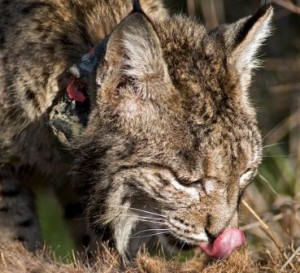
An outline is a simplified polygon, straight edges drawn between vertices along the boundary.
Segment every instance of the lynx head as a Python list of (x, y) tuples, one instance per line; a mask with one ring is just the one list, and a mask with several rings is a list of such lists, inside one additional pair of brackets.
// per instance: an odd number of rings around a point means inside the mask
[(249, 87), (252, 71), (256, 64), (255, 55), (269, 33), (269, 26), (273, 11), (269, 5), (265, 5), (254, 15), (228, 25), (223, 25), (209, 33), (203, 26), (184, 16), (175, 16), (159, 22), (151, 22), (143, 12), (133, 12), (118, 25), (108, 38), (105, 45), (105, 53), (97, 68), (90, 92), (92, 110), (87, 127), (76, 143), (77, 169), (87, 190), (88, 213), (92, 225), (97, 232), (107, 229), (121, 255), (134, 255), (139, 245), (150, 238), (146, 230), (151, 230), (167, 248), (175, 241), (202, 247), (207, 254), (218, 257), (226, 257), (239, 243), (233, 241), (233, 247), (219, 241), (230, 236), (237, 241), (243, 241), (241, 232), (237, 230), (239, 205), (243, 192), (254, 176), (261, 161), (261, 139), (256, 123), (255, 112), (248, 98)]

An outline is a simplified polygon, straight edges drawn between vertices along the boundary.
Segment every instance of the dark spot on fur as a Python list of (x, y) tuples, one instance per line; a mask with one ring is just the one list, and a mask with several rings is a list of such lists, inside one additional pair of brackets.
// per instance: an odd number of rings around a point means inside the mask
[[(44, 45), (44, 50), (48, 52), (49, 54), (54, 55), (55, 51), (56, 50), (54, 45), (52, 45), (48, 44), (50, 45)], [(47, 71), (47, 75), (48, 73), (50, 77), (50, 71)]]
[(26, 15), (30, 13), (36, 9), (48, 7), (49, 8), (53, 8), (53, 6), (51, 4), (47, 3), (34, 2), (27, 6), (21, 9), (21, 13), (24, 15)]
[(7, 190), (3, 189), (0, 193), (0, 195), (7, 198), (11, 198), (16, 197), (21, 194), (21, 191), (20, 190), (8, 189)]
[(26, 91), (26, 95), (27, 99), (32, 100), (36, 99), (35, 98), (35, 95), (33, 91), (31, 89), (27, 89)]
[(81, 242), (84, 247), (88, 247), (90, 242), (90, 240), (91, 240), (89, 235), (86, 235), (82, 237)]
[(83, 208), (81, 204), (79, 203), (70, 203), (72, 204), (67, 204), (65, 207), (64, 214), (64, 218), (67, 219), (72, 219), (76, 217), (77, 216), (81, 215), (83, 212)]
[(132, 189), (132, 191), (137, 192), (141, 191), (140, 190), (138, 186), (139, 182), (133, 177), (129, 177), (131, 178), (125, 178), (124, 181), (125, 185), (126, 185)]
[(188, 166), (189, 170), (191, 170), (195, 169), (196, 165), (196, 161), (193, 153), (191, 152), (193, 151), (187, 150), (180, 150), (178, 154), (182, 159), (187, 166)]
[(18, 224), (19, 227), (28, 227), (32, 226), (33, 222), (32, 219), (28, 219), (23, 221), (22, 221), (19, 223)]
[(26, 89), (25, 94), (27, 99), (33, 102), (34, 106), (38, 109), (40, 109), (40, 106), (37, 98), (35, 93), (30, 89)]
[(124, 195), (121, 200), (121, 205), (124, 205), (130, 201), (130, 200), (129, 196), (125, 195)]
[(66, 47), (72, 46), (76, 45), (75, 44), (68, 35), (64, 33), (63, 35), (62, 33), (59, 39), (59, 43), (60, 43)]
[(13, 238), (13, 240), (21, 242), (25, 242), (26, 241), (25, 237), (21, 236), (16, 236), (18, 237)]
[(119, 158), (123, 160), (133, 155), (135, 151), (135, 145), (134, 141), (131, 141), (126, 143), (123, 150), (118, 154)]
[(203, 120), (206, 121), (210, 118), (210, 115), (209, 114), (205, 114), (203, 117)]
[(170, 185), (170, 182), (166, 179), (163, 178), (160, 173), (154, 173), (154, 177), (155, 175), (163, 185), (166, 186)]
[(0, 34), (0, 49), (3, 49), (4, 47), (5, 39), (4, 35)]
[[(176, 217), (174, 217), (174, 219), (183, 225), (188, 226), (190, 226), (189, 223), (188, 223), (184, 220), (180, 218)], [(189, 232), (187, 229), (186, 232)]]

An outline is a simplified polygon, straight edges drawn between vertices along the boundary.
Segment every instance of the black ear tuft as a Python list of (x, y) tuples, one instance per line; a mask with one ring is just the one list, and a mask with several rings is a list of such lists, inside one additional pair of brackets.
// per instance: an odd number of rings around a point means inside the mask
[(138, 0), (133, 0), (133, 13), (137, 12), (142, 13), (144, 13), (141, 7), (140, 1)]
[(148, 17), (148, 16), (144, 11), (141, 6), (140, 1), (141, 0), (133, 0), (133, 9), (131, 13), (131, 14), (138, 13), (139, 13), (146, 17), (151, 24), (153, 25), (153, 23), (150, 17)]
[(242, 88), (242, 90), (247, 90), (251, 82), (252, 69), (257, 67), (259, 63), (256, 57), (258, 51), (266, 39), (270, 34), (271, 30), (271, 26), (270, 26), (273, 14), (273, 9), (270, 1), (264, 0), (258, 10), (254, 15), (243, 18), (232, 24), (226, 25), (222, 25), (213, 31), (211, 33), (212, 37), (221, 42), (226, 51), (229, 63), (235, 67), (239, 75)]
[(252, 16), (248, 18), (245, 22), (243, 26), (239, 31), (237, 36), (236, 37), (236, 41), (235, 43), (237, 47), (247, 36), (251, 30), (262, 18), (266, 17), (267, 14), (272, 13), (272, 9), (271, 2), (270, 0), (263, 0), (261, 5), (256, 13)]

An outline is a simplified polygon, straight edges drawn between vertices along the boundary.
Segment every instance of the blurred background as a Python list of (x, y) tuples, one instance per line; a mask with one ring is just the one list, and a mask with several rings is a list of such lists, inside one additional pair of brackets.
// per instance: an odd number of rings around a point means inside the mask
[[(250, 95), (256, 108), (264, 143), (264, 159), (255, 182), (248, 189), (245, 201), (241, 209), (241, 227), (245, 230), (249, 244), (256, 249), (263, 249), (267, 246), (270, 251), (280, 252), (288, 251), (293, 252), (300, 245), (300, 0), (274, 0), (275, 14), (273, 26), (273, 33), (261, 51), (260, 57), (263, 61), (262, 68), (256, 71)], [(208, 29), (212, 29), (222, 23), (228, 23), (254, 13), (260, 4), (260, 0), (165, 0), (166, 5), (172, 13), (183, 13), (188, 14), (206, 25)], [(62, 257), (68, 254), (73, 245), (64, 226), (62, 218), (62, 213), (55, 199), (48, 193), (38, 198), (38, 208), (42, 223), (42, 228), (46, 242)], [(53, 208), (50, 212), (49, 206)]]

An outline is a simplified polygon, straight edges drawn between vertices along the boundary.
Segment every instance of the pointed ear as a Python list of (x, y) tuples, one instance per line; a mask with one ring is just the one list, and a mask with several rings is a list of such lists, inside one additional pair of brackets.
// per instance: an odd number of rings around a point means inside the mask
[(240, 20), (233, 24), (221, 26), (212, 32), (211, 35), (224, 44), (226, 52), (226, 56), (228, 56), (228, 63), (235, 67), (240, 77), (241, 85), (243, 90), (247, 90), (251, 81), (251, 73), (253, 68), (257, 67), (258, 63), (256, 56), (265, 39), (270, 35), (270, 25), (273, 13), (273, 8), (269, 4), (265, 4), (253, 15)]
[(113, 32), (109, 38), (106, 49), (105, 59), (109, 67), (111, 67), (119, 71), (119, 81), (123, 83), (126, 82), (130, 82), (134, 88), (143, 98), (148, 97), (155, 96), (155, 92), (159, 92), (159, 87), (164, 83), (169, 81), (169, 76), (166, 64), (163, 57), (163, 54), (158, 36), (154, 27), (150, 20), (142, 12), (137, 12), (131, 14), (121, 22)]

